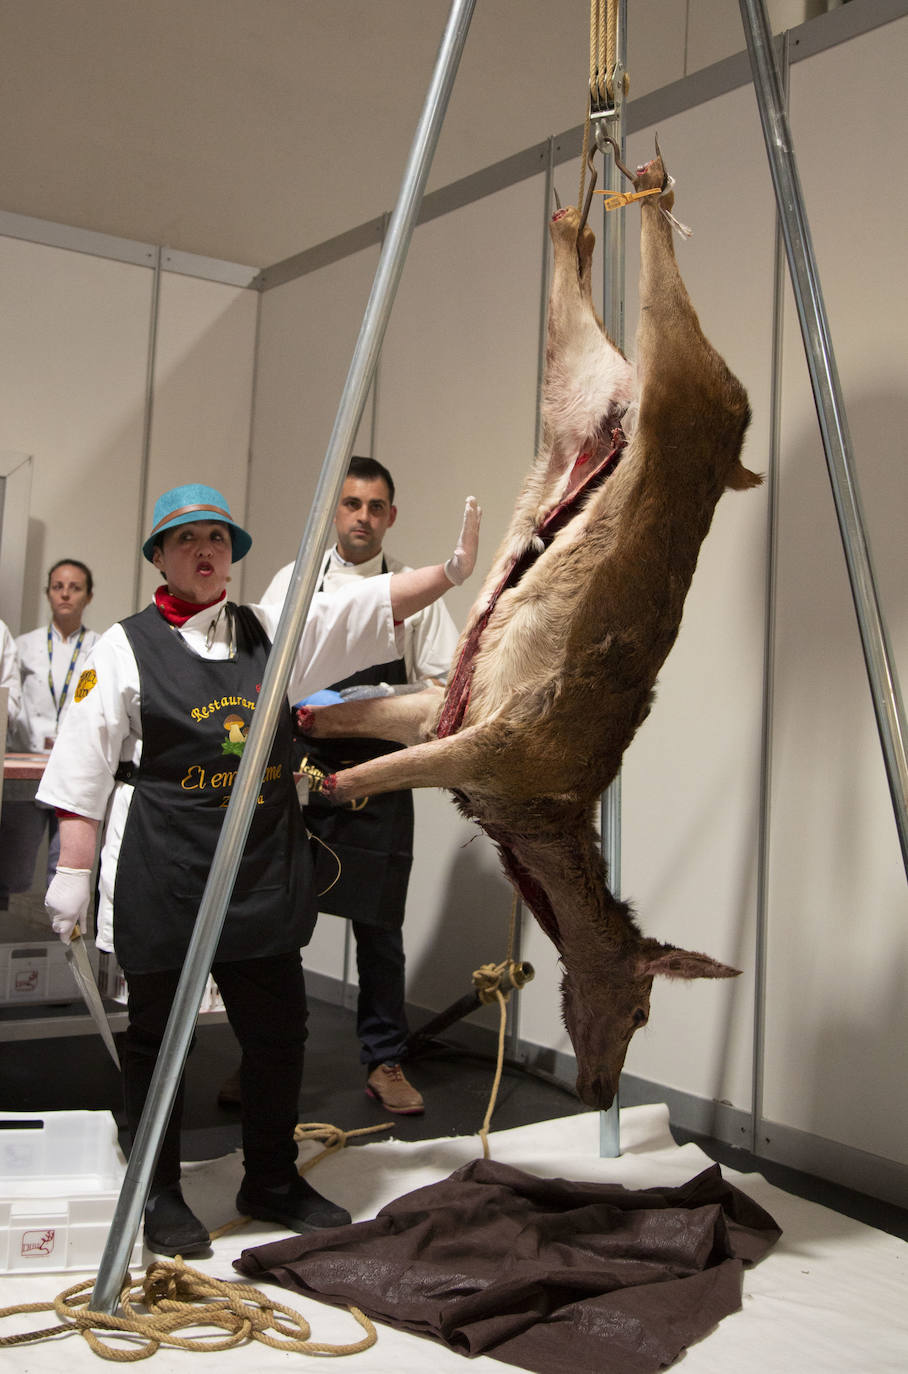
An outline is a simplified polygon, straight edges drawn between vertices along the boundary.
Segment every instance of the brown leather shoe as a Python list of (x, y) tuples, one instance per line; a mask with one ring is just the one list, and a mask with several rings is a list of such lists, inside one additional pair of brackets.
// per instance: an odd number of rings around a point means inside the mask
[(400, 1114), (421, 1114), (424, 1109), (424, 1103), (421, 1095), (406, 1078), (399, 1063), (385, 1063), (377, 1066), (369, 1075), (367, 1081), (366, 1092), (378, 1101), (388, 1110)]

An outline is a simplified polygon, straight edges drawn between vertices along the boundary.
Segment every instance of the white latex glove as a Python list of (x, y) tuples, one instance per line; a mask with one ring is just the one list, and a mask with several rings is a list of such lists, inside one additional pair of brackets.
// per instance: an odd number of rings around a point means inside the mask
[(45, 896), (45, 908), (51, 920), (52, 927), (65, 945), (70, 943), (73, 928), (77, 923), (84, 924), (91, 895), (91, 869), (76, 869), (58, 866)]
[(462, 526), (454, 552), (444, 566), (445, 577), (454, 585), (460, 585), (470, 576), (474, 569), (477, 555), (481, 508), (471, 495), (466, 501)]

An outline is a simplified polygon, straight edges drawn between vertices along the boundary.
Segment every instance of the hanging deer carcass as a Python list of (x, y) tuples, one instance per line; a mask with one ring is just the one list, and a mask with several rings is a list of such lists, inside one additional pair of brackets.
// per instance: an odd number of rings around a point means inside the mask
[(628, 905), (611, 894), (594, 824), (595, 802), (617, 773), (623, 753), (650, 708), (655, 678), (678, 633), (684, 601), (718, 499), (726, 487), (745, 490), (761, 480), (738, 461), (750, 413), (745, 391), (703, 335), (676, 265), (669, 214), (674, 195), (659, 155), (634, 178), (637, 189), (660, 191), (641, 201), (640, 319), (635, 367), (610, 343), (590, 298), (593, 235), (574, 208), (557, 212), (551, 222), (554, 264), (548, 319), (543, 446), (521, 494), (509, 529), (463, 631), (447, 688), (303, 711), (301, 726), (309, 735), (376, 736), (411, 746), (329, 777), (325, 790), (339, 803), (395, 788), (444, 787), (498, 845), (506, 872), (558, 951), (563, 967), (563, 1015), (578, 1061), (578, 1096), (591, 1108), (610, 1106), (633, 1031), (647, 1022), (653, 978), (725, 978), (738, 971), (710, 958), (643, 936)]

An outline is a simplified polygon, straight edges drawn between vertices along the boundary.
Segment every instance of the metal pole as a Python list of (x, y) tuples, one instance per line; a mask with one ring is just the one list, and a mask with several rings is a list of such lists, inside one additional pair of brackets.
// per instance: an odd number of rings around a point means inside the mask
[(177, 1090), (276, 729), (280, 711), (286, 707), (286, 690), (295, 653), (317, 580), (321, 555), (325, 546), (410, 241), (475, 6), (475, 0), (452, 0), (451, 10), (379, 263), (274, 641), (231, 798), (229, 802), (147, 1100), (133, 1146), (90, 1304), (92, 1311), (115, 1312), (152, 1177), (155, 1162)]
[(158, 245), (155, 250), (154, 259), (147, 348), (142, 437), (133, 593), (133, 610), (138, 611), (140, 607), (141, 580), (144, 561), (141, 551), (144, 534), (155, 389), (155, 375), (162, 273), (162, 249)]
[(772, 41), (764, 0), (740, 0), (740, 7), (792, 284), (843, 546), (904, 863), (908, 874), (908, 768), (905, 715), (898, 680), (879, 603), (853, 461), (850, 437), (830, 335), (778, 72), (773, 58)]
[[(603, 238), (603, 321), (610, 338), (623, 352), (625, 340), (625, 215), (617, 213), (604, 215)], [(619, 771), (600, 801), (600, 831), (602, 852), (607, 866), (610, 888), (616, 898), (620, 897), (621, 883), (621, 775)], [(622, 162), (626, 162), (625, 153), (623, 75), (626, 69), (626, 0), (619, 0), (616, 16), (616, 76), (614, 86), (615, 116), (608, 131), (618, 144)], [(600, 1112), (600, 1157), (616, 1158), (621, 1155), (618, 1093), (608, 1111)], [(623, 179), (613, 156), (609, 153), (604, 156), (604, 187), (613, 192), (623, 188)]]
[[(781, 441), (781, 399), (784, 332), (783, 325), (783, 306), (785, 271), (781, 226), (776, 216), (773, 264), (772, 342), (770, 400), (771, 429), (767, 470), (766, 580), (765, 585), (764, 651), (760, 762), (760, 820), (758, 834), (757, 879), (754, 945), (754, 987), (750, 1151), (759, 1155), (759, 1137), (763, 1115), (766, 1050), (767, 979), (772, 751), (774, 711), (775, 660), (779, 525), (779, 476)], [(780, 60), (781, 92), (787, 106), (790, 65), (788, 35), (783, 33), (780, 42)]]

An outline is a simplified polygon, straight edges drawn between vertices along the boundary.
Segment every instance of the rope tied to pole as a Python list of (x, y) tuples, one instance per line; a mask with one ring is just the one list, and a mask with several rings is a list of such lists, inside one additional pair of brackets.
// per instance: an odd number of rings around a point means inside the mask
[(488, 1004), (495, 1000), (500, 994), (507, 1003), (512, 990), (522, 988), (529, 979), (525, 964), (515, 962), (510, 956), (497, 964), (487, 963), (474, 970), (471, 976), (472, 983), (482, 1004)]
[[(533, 977), (532, 966), (522, 963), (516, 963), (513, 959), (518, 903), (518, 895), (515, 888), (510, 915), (507, 957), (498, 964), (484, 964), (472, 974), (473, 985), (481, 1002), (488, 1004), (496, 999), (499, 1007), (499, 1028), (495, 1075), (483, 1123), (478, 1133), (482, 1144), (483, 1158), (488, 1159), (490, 1155), (488, 1137), (491, 1120), (496, 1104), (503, 1068), (505, 1035), (507, 1023), (507, 1004), (511, 990), (521, 987)], [(503, 992), (502, 985), (504, 980), (507, 990)]]

